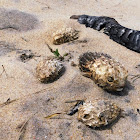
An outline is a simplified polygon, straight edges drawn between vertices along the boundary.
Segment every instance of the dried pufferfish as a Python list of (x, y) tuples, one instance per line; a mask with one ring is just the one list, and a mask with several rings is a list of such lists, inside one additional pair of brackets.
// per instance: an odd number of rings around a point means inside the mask
[(58, 45), (68, 42), (78, 39), (79, 35), (79, 31), (76, 30), (72, 28), (63, 28), (60, 30), (56, 31), (53, 35), (53, 44)]
[(84, 104), (80, 106), (78, 110), (78, 120), (82, 122), (88, 126), (95, 128), (105, 127), (105, 126), (109, 125), (119, 118), (121, 115), (121, 108), (119, 108), (116, 104), (111, 102), (107, 100), (100, 100), (96, 99), (95, 101), (87, 101), (83, 103)]
[(37, 77), (40, 81), (44, 83), (48, 83), (53, 81), (57, 79), (63, 72), (64, 71), (64, 67), (62, 63), (57, 59), (54, 57), (49, 57), (39, 62), (36, 68), (36, 73)]
[(123, 90), (124, 87), (127, 79), (128, 73), (126, 69), (118, 62), (113, 59), (112, 58), (112, 57), (106, 54), (100, 53), (96, 53), (88, 52), (86, 53), (85, 53), (79, 57), (79, 67), (84, 73), (93, 78), (94, 82), (100, 86), (101, 87), (109, 91), (119, 91)]

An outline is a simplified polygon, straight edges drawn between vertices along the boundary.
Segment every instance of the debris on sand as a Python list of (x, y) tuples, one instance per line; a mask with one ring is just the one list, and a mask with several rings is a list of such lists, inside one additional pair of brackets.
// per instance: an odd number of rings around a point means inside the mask
[(40, 57), (40, 55), (37, 55), (30, 50), (23, 50), (17, 53), (22, 53), (19, 55), (19, 59), (23, 62), (25, 63), (26, 62), (35, 57)]
[(103, 29), (103, 32), (107, 35), (114, 41), (124, 46), (129, 49), (137, 52), (140, 53), (140, 31), (127, 28), (119, 24), (114, 18), (103, 16), (98, 16), (80, 15), (74, 15), (69, 18), (71, 19), (77, 19), (80, 24), (84, 24), (87, 27), (89, 27), (99, 31)]

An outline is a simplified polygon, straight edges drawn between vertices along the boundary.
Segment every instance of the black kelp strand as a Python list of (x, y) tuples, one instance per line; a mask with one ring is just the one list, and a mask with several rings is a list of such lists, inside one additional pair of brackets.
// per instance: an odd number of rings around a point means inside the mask
[(82, 99), (80, 102), (79, 100), (76, 104), (76, 105), (66, 114), (71, 116), (74, 115), (77, 111), (78, 113), (78, 110), (81, 104), (82, 106), (84, 102)]
[(113, 18), (108, 17), (104, 16), (97, 17), (97, 16), (80, 15), (74, 15), (69, 18), (74, 19), (78, 19), (78, 21), (80, 24), (84, 24), (87, 27), (89, 27), (99, 31), (103, 29), (104, 29), (104, 33), (108, 35), (112, 40), (124, 46), (129, 49), (137, 52), (140, 53), (140, 31), (135, 30), (127, 28), (121, 25)]

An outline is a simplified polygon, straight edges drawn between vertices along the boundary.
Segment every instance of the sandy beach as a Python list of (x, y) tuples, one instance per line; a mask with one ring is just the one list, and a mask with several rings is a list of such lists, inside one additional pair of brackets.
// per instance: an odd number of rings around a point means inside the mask
[[(70, 19), (70, 16), (85, 14), (95, 16), (106, 16), (114, 18), (122, 25), (131, 29), (140, 30), (140, 1), (138, 0), (84, 0), (1, 0), (0, 3), (0, 81), (0, 140), (140, 140), (140, 78), (134, 81), (132, 80), (130, 75), (136, 75), (140, 74), (140, 54), (129, 49), (111, 40), (107, 35), (80, 24), (75, 20)], [(91, 79), (83, 76), (77, 66), (75, 67), (71, 66), (72, 61), (76, 64), (78, 64), (78, 59), (81, 54), (88, 51), (93, 52), (100, 52), (108, 54), (113, 58), (121, 63), (128, 71), (128, 79), (125, 89), (118, 95), (109, 93), (96, 85)], [(55, 117), (59, 119), (45, 119), (46, 116), (56, 113), (68, 111), (75, 103), (64, 103), (68, 100), (79, 100), (88, 99), (93, 100), (96, 98), (105, 98), (110, 100), (115, 103), (129, 114), (123, 118), (120, 118), (112, 127), (104, 130), (96, 130), (89, 128), (81, 122), (77, 121), (77, 113), (72, 116), (62, 114)], [(53, 55), (48, 48), (46, 44), (49, 44), (53, 50), (58, 49), (60, 54), (71, 53), (71, 60), (62, 62), (66, 69), (63, 75), (57, 80), (48, 84), (41, 83), (36, 77), (36, 67), (39, 61), (48, 56)], [(54, 45), (52, 42), (52, 34), (59, 29), (71, 27), (79, 31), (79, 38), (77, 40), (59, 45)], [(32, 53), (33, 57), (32, 57), (23, 62), (20, 58), (21, 54), (26, 53)]]

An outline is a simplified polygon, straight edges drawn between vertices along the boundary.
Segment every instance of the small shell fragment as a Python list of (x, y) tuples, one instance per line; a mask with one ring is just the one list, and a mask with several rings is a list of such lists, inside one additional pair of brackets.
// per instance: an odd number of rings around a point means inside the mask
[(128, 73), (128, 72), (120, 63), (116, 61), (110, 56), (106, 54), (100, 53), (96, 53), (88, 52), (86, 53), (85, 53), (79, 57), (79, 68), (85, 73), (91, 75), (95, 83), (99, 85), (101, 87), (109, 91), (122, 91), (125, 85), (127, 79)]
[(82, 122), (88, 126), (95, 128), (98, 128), (106, 126), (110, 124), (118, 118), (119, 118), (120, 114), (121, 114), (121, 110), (116, 104), (111, 102), (107, 100), (101, 100), (97, 99), (94, 101), (86, 101), (83, 105), (79, 107), (78, 116), (78, 120)]
[(36, 73), (37, 77), (39, 80), (40, 81), (44, 83), (48, 83), (53, 81), (55, 80), (60, 76), (64, 69), (64, 67), (62, 63), (60, 61), (53, 57), (48, 57), (48, 58), (43, 60), (39, 62), (36, 68)]
[(58, 45), (68, 42), (78, 39), (79, 35), (79, 31), (74, 30), (76, 29), (70, 28), (63, 28), (60, 30), (56, 31), (53, 35), (53, 44)]

